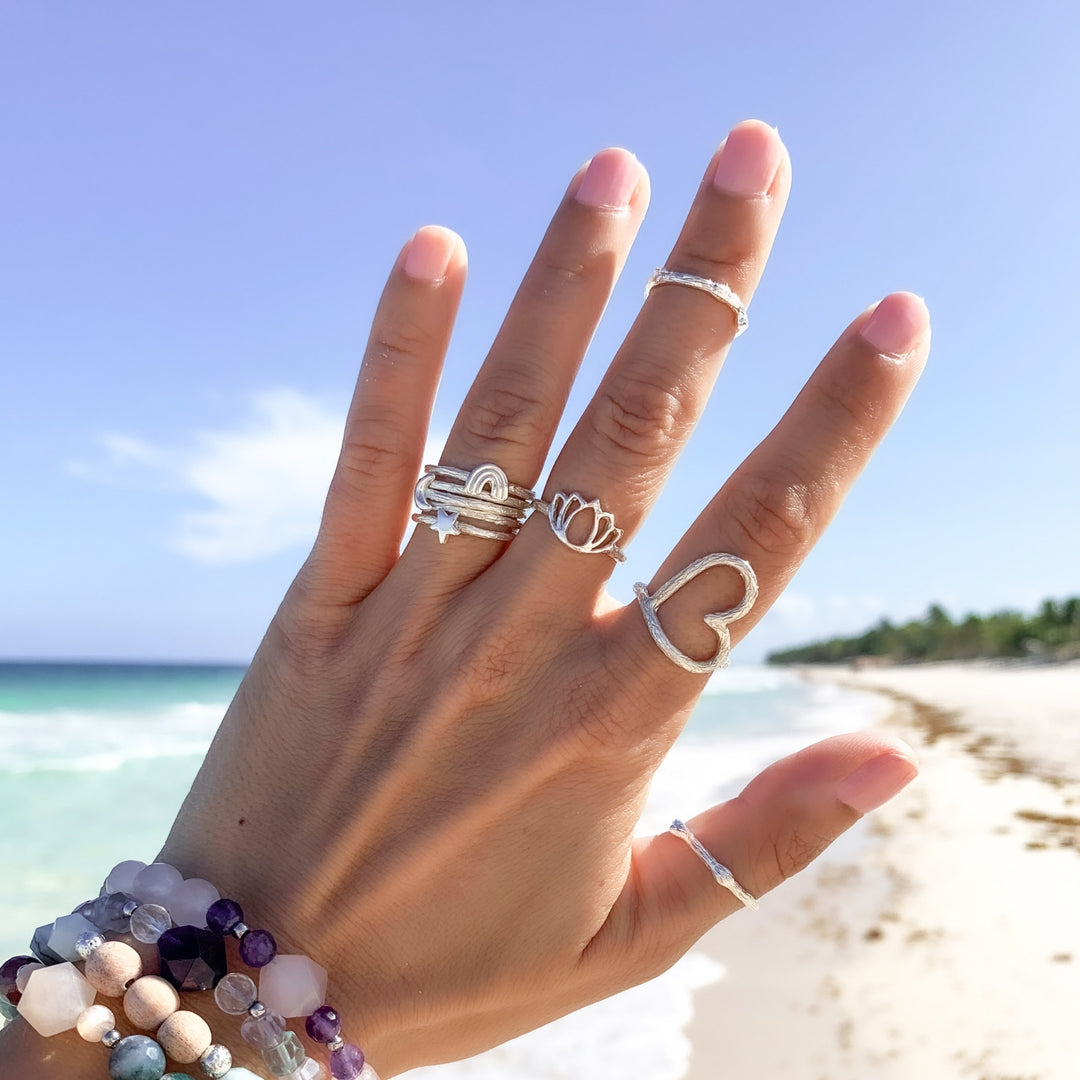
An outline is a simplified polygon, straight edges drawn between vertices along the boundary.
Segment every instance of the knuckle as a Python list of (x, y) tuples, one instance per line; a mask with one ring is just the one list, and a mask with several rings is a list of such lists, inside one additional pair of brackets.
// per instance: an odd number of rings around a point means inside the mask
[(677, 443), (684, 424), (684, 409), (680, 398), (671, 388), (640, 380), (633, 380), (600, 392), (592, 417), (594, 433), (606, 447), (612, 447), (635, 458), (652, 459)]
[(347, 432), (331, 487), (343, 487), (349, 491), (369, 491), (374, 487), (396, 482), (398, 468), (408, 456), (410, 445), (399, 424), (389, 417), (369, 418), (358, 424), (356, 432)]
[(828, 413), (844, 427), (855, 432), (871, 429), (876, 425), (880, 415), (880, 403), (867, 393), (865, 387), (856, 382), (834, 378), (823, 378), (818, 386), (818, 393), (824, 404)]
[(828, 845), (828, 840), (815, 834), (808, 834), (795, 828), (781, 838), (775, 838), (771, 841), (769, 855), (776, 872), (776, 885), (804, 870)]
[(378, 322), (373, 329), (368, 351), (369, 358), (392, 362), (398, 359), (410, 359), (424, 355), (435, 346), (435, 336), (428, 327), (421, 322), (403, 315), (398, 315)]
[(471, 444), (486, 453), (494, 446), (506, 446), (514, 448), (544, 446), (547, 442), (550, 426), (545, 403), (521, 386), (510, 382), (501, 382), (478, 388), (477, 399), (467, 410), (463, 419), (464, 435)]
[(751, 278), (754, 270), (754, 258), (751, 251), (738, 251), (730, 250), (723, 253), (711, 252), (696, 246), (690, 246), (678, 256), (678, 268), (683, 271), (726, 283), (737, 291), (742, 284)]
[(573, 289), (588, 283), (593, 277), (593, 261), (586, 257), (569, 252), (540, 252), (537, 257), (536, 269), (539, 271), (536, 283), (544, 289), (565, 286)]
[(810, 485), (793, 479), (785, 480), (760, 475), (744, 479), (738, 486), (733, 502), (725, 509), (726, 517), (754, 549), (773, 559), (785, 560), (801, 556), (812, 544), (816, 531), (813, 490)]

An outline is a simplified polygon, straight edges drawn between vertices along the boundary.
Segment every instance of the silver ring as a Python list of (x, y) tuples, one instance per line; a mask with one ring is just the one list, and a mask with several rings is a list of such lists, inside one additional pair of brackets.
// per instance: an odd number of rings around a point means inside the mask
[(414, 488), (414, 503), (419, 512), (412, 515), (413, 521), (427, 525), (438, 534), (440, 545), (450, 536), (465, 535), (502, 541), (513, 539), (535, 501), (534, 492), (509, 482), (504, 471), (494, 464), (484, 463), (470, 470), (442, 465), (424, 465), (424, 472)]
[[(654, 641), (668, 659), (685, 670), (697, 674), (710, 674), (720, 668), (727, 668), (730, 658), (731, 644), (727, 625), (745, 616), (751, 609), (758, 595), (758, 583), (753, 570), (749, 563), (737, 556), (724, 553), (714, 553), (699, 559), (687, 566), (650, 595), (646, 583), (636, 583), (634, 589), (643, 613), (647, 627)], [(706, 570), (715, 566), (731, 566), (743, 577), (744, 595), (740, 603), (727, 611), (705, 615), (703, 620), (718, 636), (718, 649), (710, 660), (697, 661), (678, 650), (666, 635), (659, 621), (656, 610), (682, 587)]]
[(756, 911), (759, 906), (758, 901), (739, 884), (730, 870), (714, 858), (685, 824), (680, 819), (675, 819), (667, 831), (684, 840), (701, 859), (709, 869), (717, 883), (732, 893), (746, 907)]
[[(615, 527), (613, 515), (602, 509), (598, 499), (587, 500), (578, 493), (560, 492), (555, 493), (550, 503), (537, 499), (534, 505), (547, 517), (555, 536), (564, 544), (574, 550), (585, 553), (605, 553), (618, 563), (626, 561), (625, 553), (617, 546), (623, 531)], [(593, 522), (591, 530), (586, 538), (578, 544), (568, 538), (567, 531), (574, 518), (583, 513), (591, 513)]]
[(735, 314), (737, 322), (735, 338), (743, 334), (748, 327), (748, 317), (746, 308), (737, 294), (727, 284), (704, 277), (660, 267), (656, 269), (650, 277), (645, 286), (645, 298), (656, 285), (672, 284), (688, 286), (705, 292), (728, 307)]

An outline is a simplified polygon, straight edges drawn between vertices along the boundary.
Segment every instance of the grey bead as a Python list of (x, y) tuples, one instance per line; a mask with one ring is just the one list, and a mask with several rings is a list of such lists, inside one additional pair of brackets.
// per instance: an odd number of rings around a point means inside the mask
[(211, 1044), (199, 1059), (200, 1066), (205, 1075), (213, 1080), (218, 1080), (226, 1074), (232, 1067), (232, 1061), (231, 1054), (225, 1046), (218, 1044)]

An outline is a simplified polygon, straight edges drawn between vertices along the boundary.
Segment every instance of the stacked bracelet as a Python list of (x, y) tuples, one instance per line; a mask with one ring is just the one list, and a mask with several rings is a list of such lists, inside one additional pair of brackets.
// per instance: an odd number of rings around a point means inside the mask
[[(306, 955), (280, 955), (271, 933), (246, 926), (239, 903), (222, 897), (208, 881), (187, 879), (169, 864), (128, 861), (112, 868), (98, 897), (35, 931), (29, 955), (11, 958), (0, 967), (0, 1014), (19, 1013), (44, 1037), (74, 1028), (87, 1041), (103, 1043), (110, 1051), (110, 1080), (191, 1080), (190, 1073), (165, 1073), (167, 1057), (182, 1065), (198, 1064), (203, 1075), (213, 1080), (257, 1080), (249, 1070), (233, 1067), (229, 1049), (213, 1040), (209, 1025), (197, 1014), (180, 1008), (180, 993), (213, 989), (217, 1006), (227, 1015), (246, 1016), (240, 1032), (245, 1042), (259, 1050), (271, 1075), (286, 1080), (323, 1080), (326, 1069), (308, 1055), (285, 1019), (304, 1017), (307, 1034), (329, 1050), (329, 1070), (334, 1080), (379, 1080), (358, 1046), (342, 1040), (340, 1017), (325, 1000), (327, 972)], [(97, 994), (123, 1000), (123, 1013), (136, 1029), (155, 1032), (155, 1038), (142, 1034), (120, 1035), (112, 1009), (93, 1002)], [(259, 984), (243, 972), (228, 973), (224, 938), (235, 936), (243, 964), (259, 972)], [(144, 974), (142, 957), (135, 947), (114, 937), (126, 934), (146, 945), (155, 945), (161, 974)]]

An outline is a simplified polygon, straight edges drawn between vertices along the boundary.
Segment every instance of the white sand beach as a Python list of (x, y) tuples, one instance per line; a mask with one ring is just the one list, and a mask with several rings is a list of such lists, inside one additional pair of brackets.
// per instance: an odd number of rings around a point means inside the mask
[(807, 667), (804, 675), (888, 694), (896, 706), (887, 726), (913, 744), (921, 758), (922, 774), (899, 798), (861, 823), (811, 869), (765, 898), (759, 913), (742, 912), (720, 925), (701, 944), (727, 968), (727, 978), (697, 993), (690, 1035), (693, 1046), (690, 1080), (715, 1080), (723, 1076), (809, 1080), (1077, 1080), (1080, 1068), (1080, 665), (948, 664), (868, 669)]

